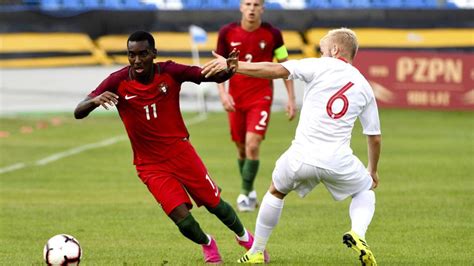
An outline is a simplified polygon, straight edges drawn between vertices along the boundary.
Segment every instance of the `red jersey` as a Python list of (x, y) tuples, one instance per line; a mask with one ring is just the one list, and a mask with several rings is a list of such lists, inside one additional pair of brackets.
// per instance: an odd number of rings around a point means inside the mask
[[(106, 91), (111, 91), (119, 96), (117, 108), (131, 142), (134, 155), (134, 165), (144, 165), (163, 161), (178, 154), (187, 147), (185, 142), (189, 135), (180, 111), (179, 94), (182, 82), (189, 81), (198, 84), (203, 81), (217, 81), (213, 78), (205, 79), (201, 73), (201, 67), (182, 65), (171, 61), (154, 63), (155, 72), (153, 81), (148, 84), (143, 84), (131, 79), (129, 73), (130, 67), (125, 67), (113, 73), (102, 82), (95, 90), (90, 93), (88, 97), (95, 97)], [(224, 82), (229, 76), (216, 82)]]
[[(274, 51), (284, 45), (282, 35), (280, 31), (272, 26), (268, 23), (262, 23), (260, 27), (255, 31), (249, 32), (243, 29), (240, 24), (235, 22), (222, 27), (219, 32), (217, 48), (217, 53), (225, 57), (234, 49), (240, 50), (239, 61), (256, 62), (273, 61), (274, 55)], [(229, 80), (229, 94), (231, 94), (237, 107), (245, 107), (256, 102), (272, 100), (273, 92), (273, 80), (251, 77), (239, 74), (235, 74), (233, 78)]]

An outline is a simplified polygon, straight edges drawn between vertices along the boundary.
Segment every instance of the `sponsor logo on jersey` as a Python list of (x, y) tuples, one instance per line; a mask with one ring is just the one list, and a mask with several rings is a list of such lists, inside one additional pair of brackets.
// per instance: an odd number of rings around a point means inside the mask
[(130, 95), (125, 95), (125, 100), (129, 100), (134, 98), (138, 96), (136, 95), (132, 95), (128, 96)]
[(242, 44), (241, 42), (230, 42), (230, 45), (233, 47), (238, 46)]
[(266, 46), (266, 42), (263, 40), (262, 39), (259, 43), (259, 45), (262, 51), (263, 50), (264, 50)]

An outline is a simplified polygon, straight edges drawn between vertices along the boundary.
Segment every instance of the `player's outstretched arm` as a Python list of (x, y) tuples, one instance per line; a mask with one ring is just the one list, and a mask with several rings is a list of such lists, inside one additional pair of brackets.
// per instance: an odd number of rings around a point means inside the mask
[(118, 104), (118, 95), (109, 91), (106, 91), (100, 95), (93, 98), (87, 97), (77, 105), (74, 111), (74, 117), (77, 119), (81, 119), (88, 116), (90, 112), (91, 112), (99, 106), (103, 106), (107, 110), (112, 106)]
[(287, 79), (290, 73), (287, 69), (283, 67), (280, 63), (266, 62), (259, 62), (253, 63), (240, 61), (238, 66), (237, 73), (255, 77), (271, 79), (276, 79), (280, 78)]
[(379, 158), (380, 157), (381, 147), (381, 135), (368, 135), (367, 137), (368, 151), (368, 165), (367, 169), (372, 177), (373, 181), (373, 189), (374, 189), (378, 186), (379, 180), (377, 171)]
[[(236, 69), (238, 73), (250, 76), (272, 79), (282, 78), (287, 79), (289, 75), (289, 71), (280, 64), (279, 63), (265, 62), (250, 63), (248, 62), (239, 61)], [(221, 71), (227, 67), (227, 62), (225, 58), (214, 52), (212, 53), (216, 58), (203, 66), (202, 74), (203, 74), (207, 77), (211, 76)]]

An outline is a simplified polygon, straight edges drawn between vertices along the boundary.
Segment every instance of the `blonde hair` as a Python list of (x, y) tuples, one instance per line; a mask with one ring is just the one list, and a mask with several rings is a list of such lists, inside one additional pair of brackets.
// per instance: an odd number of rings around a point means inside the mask
[(341, 46), (342, 49), (341, 54), (344, 56), (348, 56), (350, 60), (354, 59), (358, 49), (358, 41), (355, 32), (350, 29), (346, 28), (341, 28), (335, 29), (329, 31), (326, 36), (323, 37), (323, 39), (328, 39), (332, 42)]

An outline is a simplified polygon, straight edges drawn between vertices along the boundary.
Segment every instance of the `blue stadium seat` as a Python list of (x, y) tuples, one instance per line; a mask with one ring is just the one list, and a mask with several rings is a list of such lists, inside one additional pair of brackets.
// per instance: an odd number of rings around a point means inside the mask
[(402, 0), (372, 0), (372, 6), (375, 8), (389, 9), (392, 8), (401, 8), (403, 7)]
[(63, 0), (62, 7), (62, 9), (75, 10), (79, 10), (84, 9), (84, 7), (81, 1), (79, 0)]
[(370, 0), (352, 0), (351, 6), (355, 8), (370, 8), (372, 7), (371, 2)]
[(42, 10), (58, 10), (62, 8), (61, 4), (59, 0), (42, 0), (40, 5)]
[(102, 6), (106, 9), (119, 9), (123, 6), (123, 2), (120, 0), (103, 0), (104, 5)]
[(200, 9), (202, 4), (200, 0), (182, 0), (183, 5), (183, 9)]
[(350, 8), (351, 6), (350, 2), (346, 0), (330, 0), (330, 4), (332, 8)]
[(403, 2), (403, 6), (407, 8), (412, 8), (429, 9), (438, 8), (438, 4), (437, 0), (404, 0)]
[(84, 6), (87, 9), (100, 9), (101, 5), (100, 5), (98, 0), (83, 0)]
[(306, 0), (306, 7), (308, 8), (312, 8), (316, 9), (321, 8), (332, 8), (332, 7), (331, 3), (327, 0)]

